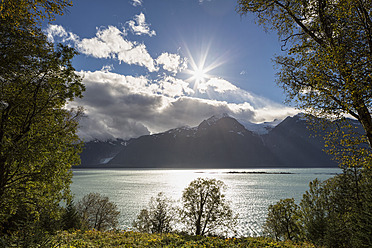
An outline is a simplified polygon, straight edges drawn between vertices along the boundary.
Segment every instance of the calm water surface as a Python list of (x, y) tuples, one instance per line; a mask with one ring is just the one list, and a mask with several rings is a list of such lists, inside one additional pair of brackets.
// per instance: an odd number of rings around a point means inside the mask
[[(159, 192), (163, 192), (169, 197), (175, 200), (181, 199), (183, 189), (193, 180), (199, 177), (208, 178), (215, 178), (223, 181), (228, 186), (226, 196), (235, 212), (239, 214), (239, 224), (238, 228), (241, 235), (259, 235), (267, 213), (268, 206), (284, 198), (294, 198), (298, 204), (303, 194), (307, 189), (309, 182), (315, 179), (325, 180), (342, 171), (339, 169), (312, 169), (216, 169), (184, 170), (138, 169), (134, 170), (120, 169), (104, 169), (74, 170), (73, 183), (71, 187), (72, 191), (75, 195), (75, 203), (86, 194), (93, 192), (97, 192), (107, 196), (117, 204), (121, 213), (120, 224), (122, 229), (130, 229), (132, 223), (142, 208), (146, 207), (151, 197), (156, 196)], [(263, 171), (268, 173), (289, 172), (295, 174), (229, 174), (230, 171), (242, 172)]]

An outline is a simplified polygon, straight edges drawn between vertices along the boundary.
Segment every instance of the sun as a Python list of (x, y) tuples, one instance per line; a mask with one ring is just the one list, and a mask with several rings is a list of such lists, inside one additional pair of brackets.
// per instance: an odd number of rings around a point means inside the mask
[(188, 67), (186, 70), (182, 71), (190, 76), (185, 80), (188, 82), (192, 82), (194, 90), (199, 89), (204, 89), (207, 82), (216, 75), (209, 74), (214, 70), (224, 64), (227, 56), (211, 56), (210, 52), (211, 42), (208, 45), (199, 51), (196, 55), (198, 61), (195, 60), (195, 58), (190, 51), (187, 46), (185, 46), (187, 54)]
[(193, 80), (197, 83), (204, 82), (208, 77), (209, 79), (209, 75), (207, 74), (207, 70), (203, 69), (205, 68), (200, 68), (198, 67), (193, 70), (191, 70), (190, 74), (192, 75), (191, 78), (191, 80)]
[(205, 58), (204, 58), (197, 64), (191, 56), (189, 57), (191, 57), (189, 62), (190, 68), (185, 71), (186, 73), (190, 75), (190, 77), (186, 80), (189, 81), (193, 81), (194, 83), (194, 88), (198, 88), (200, 85), (202, 88), (203, 83), (207, 82), (212, 76), (208, 74), (214, 67), (209, 66), (205, 67)]

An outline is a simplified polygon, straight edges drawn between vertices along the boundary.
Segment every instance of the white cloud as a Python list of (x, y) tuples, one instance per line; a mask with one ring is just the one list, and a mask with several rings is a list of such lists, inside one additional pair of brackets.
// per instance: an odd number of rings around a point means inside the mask
[(137, 6), (141, 6), (142, 4), (142, 0), (131, 0), (131, 4), (136, 7)]
[(157, 71), (159, 69), (155, 66), (155, 62), (147, 50), (145, 44), (139, 43), (125, 39), (126, 34), (125, 30), (121, 31), (117, 27), (111, 26), (104, 28), (97, 29), (95, 37), (81, 39), (76, 35), (70, 32), (66, 32), (62, 26), (58, 25), (49, 25), (46, 31), (48, 38), (54, 42), (54, 37), (61, 37), (63, 42), (70, 40), (80, 53), (92, 56), (96, 58), (111, 58), (127, 64), (133, 64), (146, 67), (151, 72)]
[(111, 64), (112, 65), (104, 65), (101, 69), (101, 71), (105, 72), (109, 72), (113, 70), (114, 68), (115, 67)]
[(53, 43), (56, 36), (62, 38), (62, 42), (71, 42), (77, 49), (80, 53), (98, 58), (110, 59), (114, 59), (127, 64), (133, 64), (146, 67), (150, 72), (159, 71), (157, 65), (161, 66), (165, 70), (174, 73), (174, 74), (187, 68), (187, 62), (186, 58), (181, 58), (180, 55), (163, 52), (155, 61), (148, 52), (145, 44), (140, 43), (126, 39), (126, 31), (113, 26), (104, 27), (97, 29), (95, 37), (82, 39), (75, 34), (66, 31), (65, 28), (59, 25), (49, 25), (45, 32), (49, 40)]
[(49, 41), (52, 42), (54, 42), (54, 36), (62, 37), (66, 37), (68, 35), (64, 28), (62, 26), (58, 25), (49, 25), (47, 29), (45, 30)]
[(142, 12), (138, 15), (135, 15), (134, 20), (131, 20), (127, 22), (128, 25), (131, 31), (136, 35), (149, 35), (150, 37), (156, 35), (156, 33), (154, 30), (150, 30), (149, 23), (148, 25), (145, 21), (145, 16)]
[(189, 83), (186, 82), (180, 79), (175, 78), (170, 76), (165, 76), (165, 77), (158, 81), (159, 87), (158, 92), (165, 96), (173, 98), (179, 97), (192, 94), (195, 92), (189, 87)]
[(177, 54), (172, 54), (165, 52), (164, 52), (156, 59), (156, 63), (163, 66), (163, 69), (173, 73), (176, 73), (183, 70), (187, 68), (187, 59), (179, 57), (181, 56)]
[(117, 59), (121, 62), (129, 64), (134, 64), (146, 67), (150, 72), (157, 71), (157, 69), (154, 64), (154, 61), (148, 52), (145, 45), (130, 41), (124, 38), (126, 33), (113, 26), (109, 26), (108, 28), (103, 28), (98, 30), (95, 37), (82, 39), (77, 45), (79, 51), (85, 54), (90, 55), (94, 57), (101, 58), (112, 58)]
[(221, 78), (212, 78), (210, 79), (205, 83), (201, 83), (198, 85), (198, 89), (201, 93), (205, 93), (208, 91), (214, 91), (218, 93), (224, 93), (228, 91), (235, 91), (239, 89), (234, 85), (226, 80), (225, 80)]
[(62, 27), (63, 26), (50, 24), (44, 31), (46, 33), (47, 37), (50, 42), (54, 42), (54, 36), (62, 38), (62, 42), (70, 41), (75, 42), (79, 39), (79, 37), (71, 32), (68, 32)]

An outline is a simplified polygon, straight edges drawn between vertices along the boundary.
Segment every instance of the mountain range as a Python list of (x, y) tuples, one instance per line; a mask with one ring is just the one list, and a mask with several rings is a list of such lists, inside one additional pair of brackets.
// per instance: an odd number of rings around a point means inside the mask
[(243, 125), (235, 119), (224, 114), (219, 116), (215, 116), (203, 121), (196, 127), (183, 127), (172, 129), (162, 133), (147, 135), (127, 140), (120, 139), (105, 141), (96, 140), (85, 143), (81, 158), (81, 168), (195, 168), (257, 168), (280, 167), (337, 167), (336, 162), (327, 154), (323, 151), (324, 142), (321, 134), (314, 136), (304, 115), (300, 114), (292, 117), (288, 117), (282, 121), (277, 120), (271, 123), (255, 124), (250, 123)]

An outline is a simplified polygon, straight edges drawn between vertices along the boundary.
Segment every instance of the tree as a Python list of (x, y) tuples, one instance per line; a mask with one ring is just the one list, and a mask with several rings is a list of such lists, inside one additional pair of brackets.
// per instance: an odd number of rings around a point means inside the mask
[(64, 230), (68, 230), (81, 229), (82, 225), (82, 220), (80, 215), (73, 201), (71, 201), (66, 207), (63, 211), (61, 221), (63, 231)]
[(371, 234), (371, 229), (372, 217), (370, 209), (372, 201), (371, 196), (371, 171), (367, 169), (358, 170), (360, 174), (356, 177), (353, 169), (348, 169), (343, 173), (327, 180), (323, 182), (316, 180), (310, 183), (310, 189), (304, 194), (300, 204), (300, 210), (299, 212), (302, 231), (305, 239), (319, 246), (332, 247), (371, 247), (372, 243)]
[(362, 171), (362, 175), (359, 182), (360, 190), (359, 206), (356, 211), (356, 214), (353, 215), (353, 237), (352, 242), (355, 247), (372, 247), (372, 210), (371, 212), (372, 206), (372, 170), (364, 169)]
[(181, 211), (181, 217), (188, 231), (196, 235), (207, 235), (226, 234), (233, 231), (236, 224), (237, 215), (234, 215), (222, 191), (226, 189), (226, 185), (220, 180), (212, 179), (197, 178), (189, 184), (190, 185), (184, 189), (182, 197), (183, 207)]
[[(71, 60), (76, 53), (72, 48), (60, 45), (56, 47), (52, 44), (48, 43), (46, 37), (30, 18), (8, 13), (10, 4), (18, 1), (1, 1), (0, 42), (0, 188), (0, 228), (5, 233), (4, 226), (15, 226), (9, 221), (14, 220), (13, 216), (21, 216), (26, 213), (33, 218), (32, 222), (38, 221), (43, 213), (48, 213), (51, 218), (58, 218), (59, 210), (58, 204), (64, 199), (69, 199), (69, 187), (72, 175), (71, 166), (79, 164), (79, 139), (77, 135), (78, 120), (82, 112), (69, 110), (65, 107), (67, 103), (77, 97), (81, 97), (84, 87), (71, 64)], [(20, 1), (24, 4), (37, 1)], [(50, 1), (41, 1), (46, 4)]]
[(295, 203), (293, 198), (289, 199), (283, 199), (273, 205), (270, 205), (268, 209), (268, 215), (264, 227), (265, 232), (277, 240), (294, 240), (299, 238), (300, 234), (300, 229), (298, 225), (298, 207)]
[(82, 218), (83, 224), (86, 228), (100, 230), (106, 230), (112, 228), (116, 228), (118, 224), (118, 218), (120, 214), (115, 203), (110, 202), (108, 197), (103, 196), (98, 193), (90, 193), (84, 196), (77, 204), (77, 208)]
[(0, 18), (8, 20), (10, 25), (18, 26), (20, 23), (20, 19), (26, 20), (30, 23), (34, 25), (38, 24), (41, 21), (47, 19), (50, 21), (54, 20), (54, 15), (63, 15), (66, 8), (72, 6), (72, 1), (62, 0), (0, 0)]
[(372, 2), (363, 0), (328, 1), (278, 0), (267, 1), (259, 0), (238, 0), (238, 12), (242, 14), (252, 13), (256, 14), (258, 23), (269, 29), (276, 30), (283, 43), (283, 49), (287, 55), (276, 57), (275, 61), (280, 69), (277, 82), (287, 92), (288, 100), (293, 100), (299, 107), (315, 115), (329, 118), (350, 115), (356, 118), (363, 125), (364, 133), (359, 142), (369, 144), (366, 151), (364, 165), (368, 166), (368, 160), (371, 160), (372, 134), (372, 119), (371, 115), (372, 105), (372, 31), (371, 12)]
[(328, 229), (327, 225), (327, 221), (329, 214), (328, 197), (330, 193), (328, 188), (323, 187), (324, 183), (323, 185), (317, 178), (309, 184), (309, 190), (304, 194), (300, 204), (300, 216), (303, 232), (306, 239), (311, 241), (318, 245), (325, 245), (325, 235)]
[(149, 203), (148, 208), (142, 209), (140, 213), (137, 217), (137, 219), (133, 224), (134, 228), (141, 232), (150, 233), (170, 233), (173, 229), (172, 225), (174, 224), (173, 222), (175, 219), (175, 211), (172, 205), (172, 201), (164, 195), (161, 191), (156, 198), (152, 197)]

